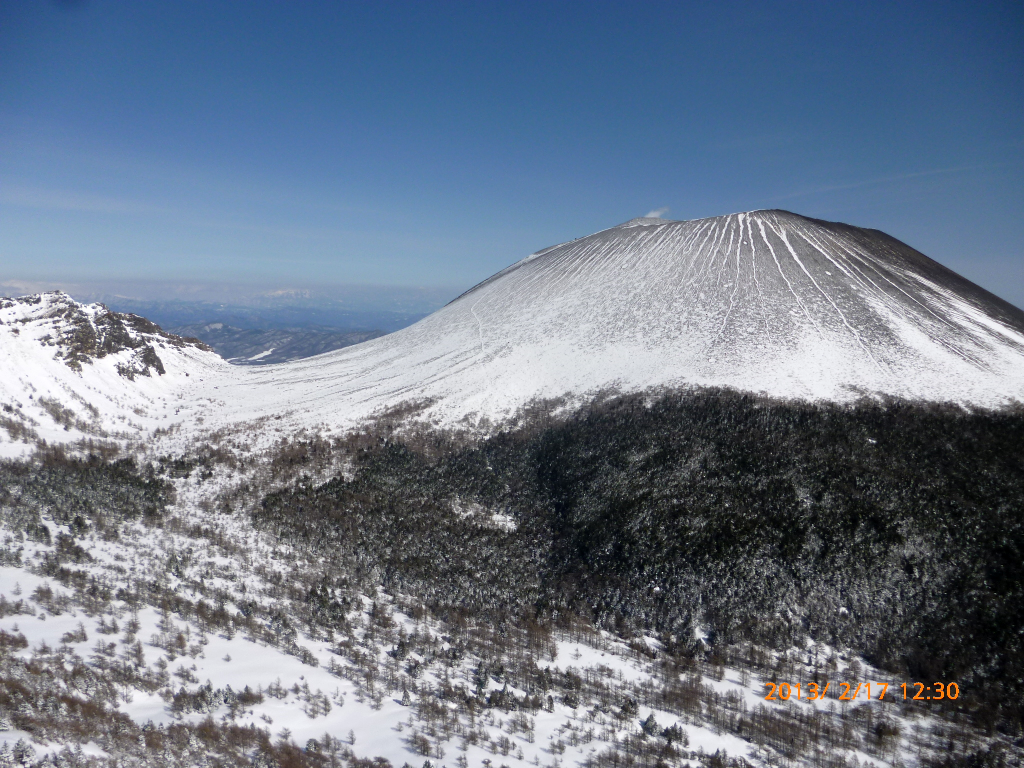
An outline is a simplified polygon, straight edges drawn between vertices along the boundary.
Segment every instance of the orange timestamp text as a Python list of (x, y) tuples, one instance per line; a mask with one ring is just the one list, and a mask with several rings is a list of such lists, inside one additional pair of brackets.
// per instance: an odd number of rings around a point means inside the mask
[[(850, 683), (841, 681), (832, 692), (834, 697), (842, 701), (855, 701), (863, 694), (866, 699), (884, 700), (890, 686), (896, 689), (888, 700), (898, 699), (898, 691), (902, 690), (902, 700), (931, 701), (945, 699), (956, 700), (960, 693), (958, 684), (954, 682), (945, 683), (939, 682), (928, 685), (920, 682), (906, 683), (891, 686), (886, 683), (874, 683), (874, 689), (877, 693), (877, 697), (872, 697), (872, 682)], [(811, 701), (824, 699), (830, 690), (831, 682), (827, 680), (822, 686), (817, 683), (798, 684), (766, 682), (768, 690), (765, 700), (786, 701), (792, 698)]]

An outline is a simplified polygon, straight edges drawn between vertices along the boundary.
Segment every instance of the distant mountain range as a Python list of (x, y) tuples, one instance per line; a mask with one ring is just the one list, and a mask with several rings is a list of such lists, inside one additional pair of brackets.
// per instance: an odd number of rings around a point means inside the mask
[(384, 334), (407, 327), (429, 314), (424, 311), (412, 311), (340, 308), (335, 306), (312, 304), (308, 305), (284, 303), (260, 306), (249, 304), (227, 304), (204, 301), (173, 300), (169, 301), (140, 300), (121, 297), (110, 297), (103, 300), (104, 305), (117, 312), (141, 315), (166, 328), (176, 328), (186, 326), (201, 326), (218, 323), (244, 330), (299, 329), (357, 331), (378, 330)]
[(292, 328), (248, 329), (238, 328), (218, 322), (168, 328), (168, 332), (184, 337), (192, 337), (201, 340), (229, 362), (239, 365), (264, 365), (288, 362), (329, 352), (382, 336), (383, 332), (377, 330), (363, 331), (346, 331), (330, 328)]

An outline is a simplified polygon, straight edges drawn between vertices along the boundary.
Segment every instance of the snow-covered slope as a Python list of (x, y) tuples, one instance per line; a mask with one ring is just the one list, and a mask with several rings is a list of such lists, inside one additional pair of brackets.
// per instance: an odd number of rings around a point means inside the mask
[(129, 439), (148, 435), (172, 423), (175, 407), (188, 383), (192, 394), (205, 376), (230, 367), (203, 344), (167, 334), (142, 317), (111, 312), (100, 304), (82, 305), (61, 292), (11, 299), (0, 299), (0, 455), (16, 455), (38, 439), (60, 443), (88, 439)]
[[(130, 380), (118, 375), (113, 357), (73, 371), (39, 344), (53, 311), (42, 306), (17, 338), (6, 319), (0, 348), (6, 371), (18, 369), (16, 392), (32, 387), (66, 389), (70, 397), (101, 398), (104, 429), (140, 428), (175, 417), (183, 435), (245, 423), (261, 421), (283, 435), (302, 427), (342, 430), (379, 411), (410, 402), (427, 405), (420, 415), (448, 425), (465, 418), (500, 420), (536, 398), (568, 397), (577, 401), (602, 390), (635, 391), (662, 387), (723, 386), (777, 397), (839, 401), (879, 395), (995, 407), (1024, 399), (1024, 313), (882, 232), (809, 219), (784, 211), (760, 211), (686, 222), (640, 219), (534, 254), (490, 278), (415, 325), (382, 338), (309, 359), (254, 370), (228, 367), (202, 349), (157, 341), (167, 374)], [(135, 407), (160, 417), (155, 421), (136, 416)], [(4, 398), (9, 401), (9, 374), (4, 374)], [(2, 311), (25, 314), (22, 304)]]
[(431, 414), (448, 423), (470, 414), (500, 419), (534, 398), (588, 393), (607, 388), (637, 390), (650, 387), (700, 385), (725, 386), (782, 397), (844, 401), (875, 394), (993, 406), (1024, 399), (1024, 313), (886, 234), (776, 211), (762, 211), (686, 222), (640, 219), (534, 254), (483, 282), (431, 316), (402, 331), (345, 350), (257, 372), (228, 389), (237, 402), (259, 389), (262, 410), (307, 412), (328, 423), (338, 423), (405, 400), (431, 400)]

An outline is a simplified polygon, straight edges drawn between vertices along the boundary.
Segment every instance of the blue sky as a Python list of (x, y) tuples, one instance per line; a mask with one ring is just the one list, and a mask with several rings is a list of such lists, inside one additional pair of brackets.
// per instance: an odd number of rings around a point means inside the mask
[(448, 2), (163, 3), (90, 1), (74, 3), (0, 2), (0, 281), (156, 281), (320, 287), (342, 283), (465, 288), (531, 252), (665, 207), (669, 218), (686, 219), (771, 207), (885, 230), (1020, 306), (1024, 304), (1024, 4), (1017, 2), (610, 3)]

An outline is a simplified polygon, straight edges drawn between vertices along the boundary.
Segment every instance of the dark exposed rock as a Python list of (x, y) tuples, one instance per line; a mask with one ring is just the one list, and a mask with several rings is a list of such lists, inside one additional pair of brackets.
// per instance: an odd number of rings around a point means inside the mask
[(114, 312), (101, 305), (81, 305), (60, 291), (47, 294), (25, 297), (0, 299), (0, 306), (7, 309), (19, 303), (34, 306), (46, 300), (50, 307), (41, 318), (54, 322), (54, 333), (44, 337), (44, 343), (58, 347), (55, 357), (63, 360), (72, 370), (81, 371), (83, 364), (90, 364), (93, 360), (130, 350), (134, 351), (130, 359), (117, 365), (116, 369), (120, 375), (132, 380), (137, 376), (150, 376), (153, 370), (160, 376), (166, 371), (157, 351), (158, 346), (181, 348), (190, 346), (209, 351), (209, 347), (197, 339), (180, 337), (163, 331), (159, 326), (140, 316)]

